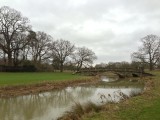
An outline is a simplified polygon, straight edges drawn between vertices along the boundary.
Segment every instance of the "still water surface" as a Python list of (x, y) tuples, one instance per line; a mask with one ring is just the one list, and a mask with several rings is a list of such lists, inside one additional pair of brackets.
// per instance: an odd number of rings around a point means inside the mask
[(4, 99), (0, 99), (0, 120), (55, 120), (59, 117), (63, 115), (66, 111), (69, 111), (74, 104), (78, 102), (83, 104), (89, 101), (91, 101), (96, 104), (102, 104), (107, 102), (110, 101), (118, 102), (121, 98), (122, 97), (118, 94), (122, 92), (129, 97), (132, 93), (137, 94), (143, 91), (143, 87), (141, 86), (134, 86), (122, 85), (116, 86), (118, 85), (113, 85), (111, 86), (106, 83), (114, 81), (114, 79), (109, 79), (104, 76), (103, 76), (101, 82), (100, 80), (99, 84), (93, 85), (86, 85), (74, 87), (68, 87), (61, 90), (56, 90), (48, 92), (46, 92), (34, 95), (21, 96), (17, 97)]

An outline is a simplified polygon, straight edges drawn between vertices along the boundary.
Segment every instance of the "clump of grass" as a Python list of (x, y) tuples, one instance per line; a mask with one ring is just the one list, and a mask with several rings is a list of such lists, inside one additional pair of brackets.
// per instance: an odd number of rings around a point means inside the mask
[(85, 113), (88, 113), (92, 111), (97, 112), (98, 113), (101, 109), (102, 111), (102, 106), (94, 104), (93, 102), (88, 102), (84, 107)]
[(80, 117), (85, 113), (84, 110), (83, 106), (79, 103), (75, 103), (75, 106), (72, 107), (71, 111), (68, 111), (64, 114), (65, 115), (57, 119), (60, 120), (80, 120)]
[(150, 81), (149, 79), (146, 83), (145, 81), (145, 88), (143, 89), (147, 90), (150, 90), (154, 88), (155, 86), (154, 82), (152, 82), (154, 81), (150, 79)]
[(75, 106), (73, 106), (71, 111), (66, 112), (65, 115), (57, 119), (60, 120), (80, 120), (83, 115), (87, 113), (94, 112), (98, 112), (102, 110), (102, 106), (97, 105), (92, 102), (90, 102), (86, 103), (83, 107), (83, 105), (79, 103), (75, 103)]

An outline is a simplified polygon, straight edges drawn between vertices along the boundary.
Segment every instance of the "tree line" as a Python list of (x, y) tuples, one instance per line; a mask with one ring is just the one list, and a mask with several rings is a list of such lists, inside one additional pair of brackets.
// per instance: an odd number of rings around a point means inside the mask
[(78, 71), (83, 67), (81, 66), (88, 66), (93, 63), (93, 61), (97, 58), (94, 52), (86, 47), (77, 47), (69, 41), (63, 39), (53, 40), (53, 37), (44, 32), (40, 31), (33, 31), (28, 18), (23, 16), (20, 12), (7, 6), (4, 6), (0, 8), (0, 65), (13, 66), (35, 65), (38, 69), (43, 69), (42, 65), (48, 65), (49, 67), (53, 66), (54, 69), (59, 69), (62, 73), (64, 69), (64, 66), (70, 66)]

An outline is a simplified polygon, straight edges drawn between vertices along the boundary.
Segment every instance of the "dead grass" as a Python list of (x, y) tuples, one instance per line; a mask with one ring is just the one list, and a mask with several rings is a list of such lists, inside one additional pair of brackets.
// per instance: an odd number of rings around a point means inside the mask
[(99, 106), (91, 102), (89, 102), (84, 105), (79, 104), (81, 103), (75, 103), (75, 105), (73, 106), (71, 111), (66, 112), (64, 116), (61, 117), (57, 120), (81, 120), (82, 116), (86, 114), (89, 114), (91, 112), (96, 112), (97, 113), (102, 110), (103, 106)]

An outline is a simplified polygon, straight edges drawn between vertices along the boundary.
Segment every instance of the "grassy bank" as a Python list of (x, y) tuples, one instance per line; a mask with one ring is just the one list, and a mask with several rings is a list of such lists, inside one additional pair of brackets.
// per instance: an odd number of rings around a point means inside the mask
[(134, 97), (130, 99), (128, 99), (118, 104), (109, 104), (105, 105), (103, 110), (99, 112), (90, 112), (89, 114), (85, 114), (82, 118), (84, 120), (160, 120), (160, 81), (160, 72), (158, 71), (153, 71), (155, 72), (151, 72), (156, 76), (153, 77), (143, 78), (146, 83), (146, 88), (145, 92), (142, 95)]
[(0, 73), (0, 86), (6, 86), (19, 85), (34, 84), (44, 82), (53, 82), (66, 81), (81, 79), (85, 79), (87, 78), (86, 76), (74, 75), (70, 74), (72, 73), (66, 73), (50, 72), (36, 72), (30, 73), (32, 72), (28, 73), (7, 73), (4, 72)]
[(99, 77), (98, 76), (90, 77), (78, 75), (73, 75), (70, 73), (69, 72), (65, 73), (59, 73), (37, 72), (34, 73), (0, 73), (0, 98), (6, 98), (16, 96), (31, 94), (35, 94), (38, 93), (52, 90), (57, 89), (62, 89), (68, 86), (74, 86), (78, 85), (82, 83), (90, 83), (94, 84), (98, 81)]

